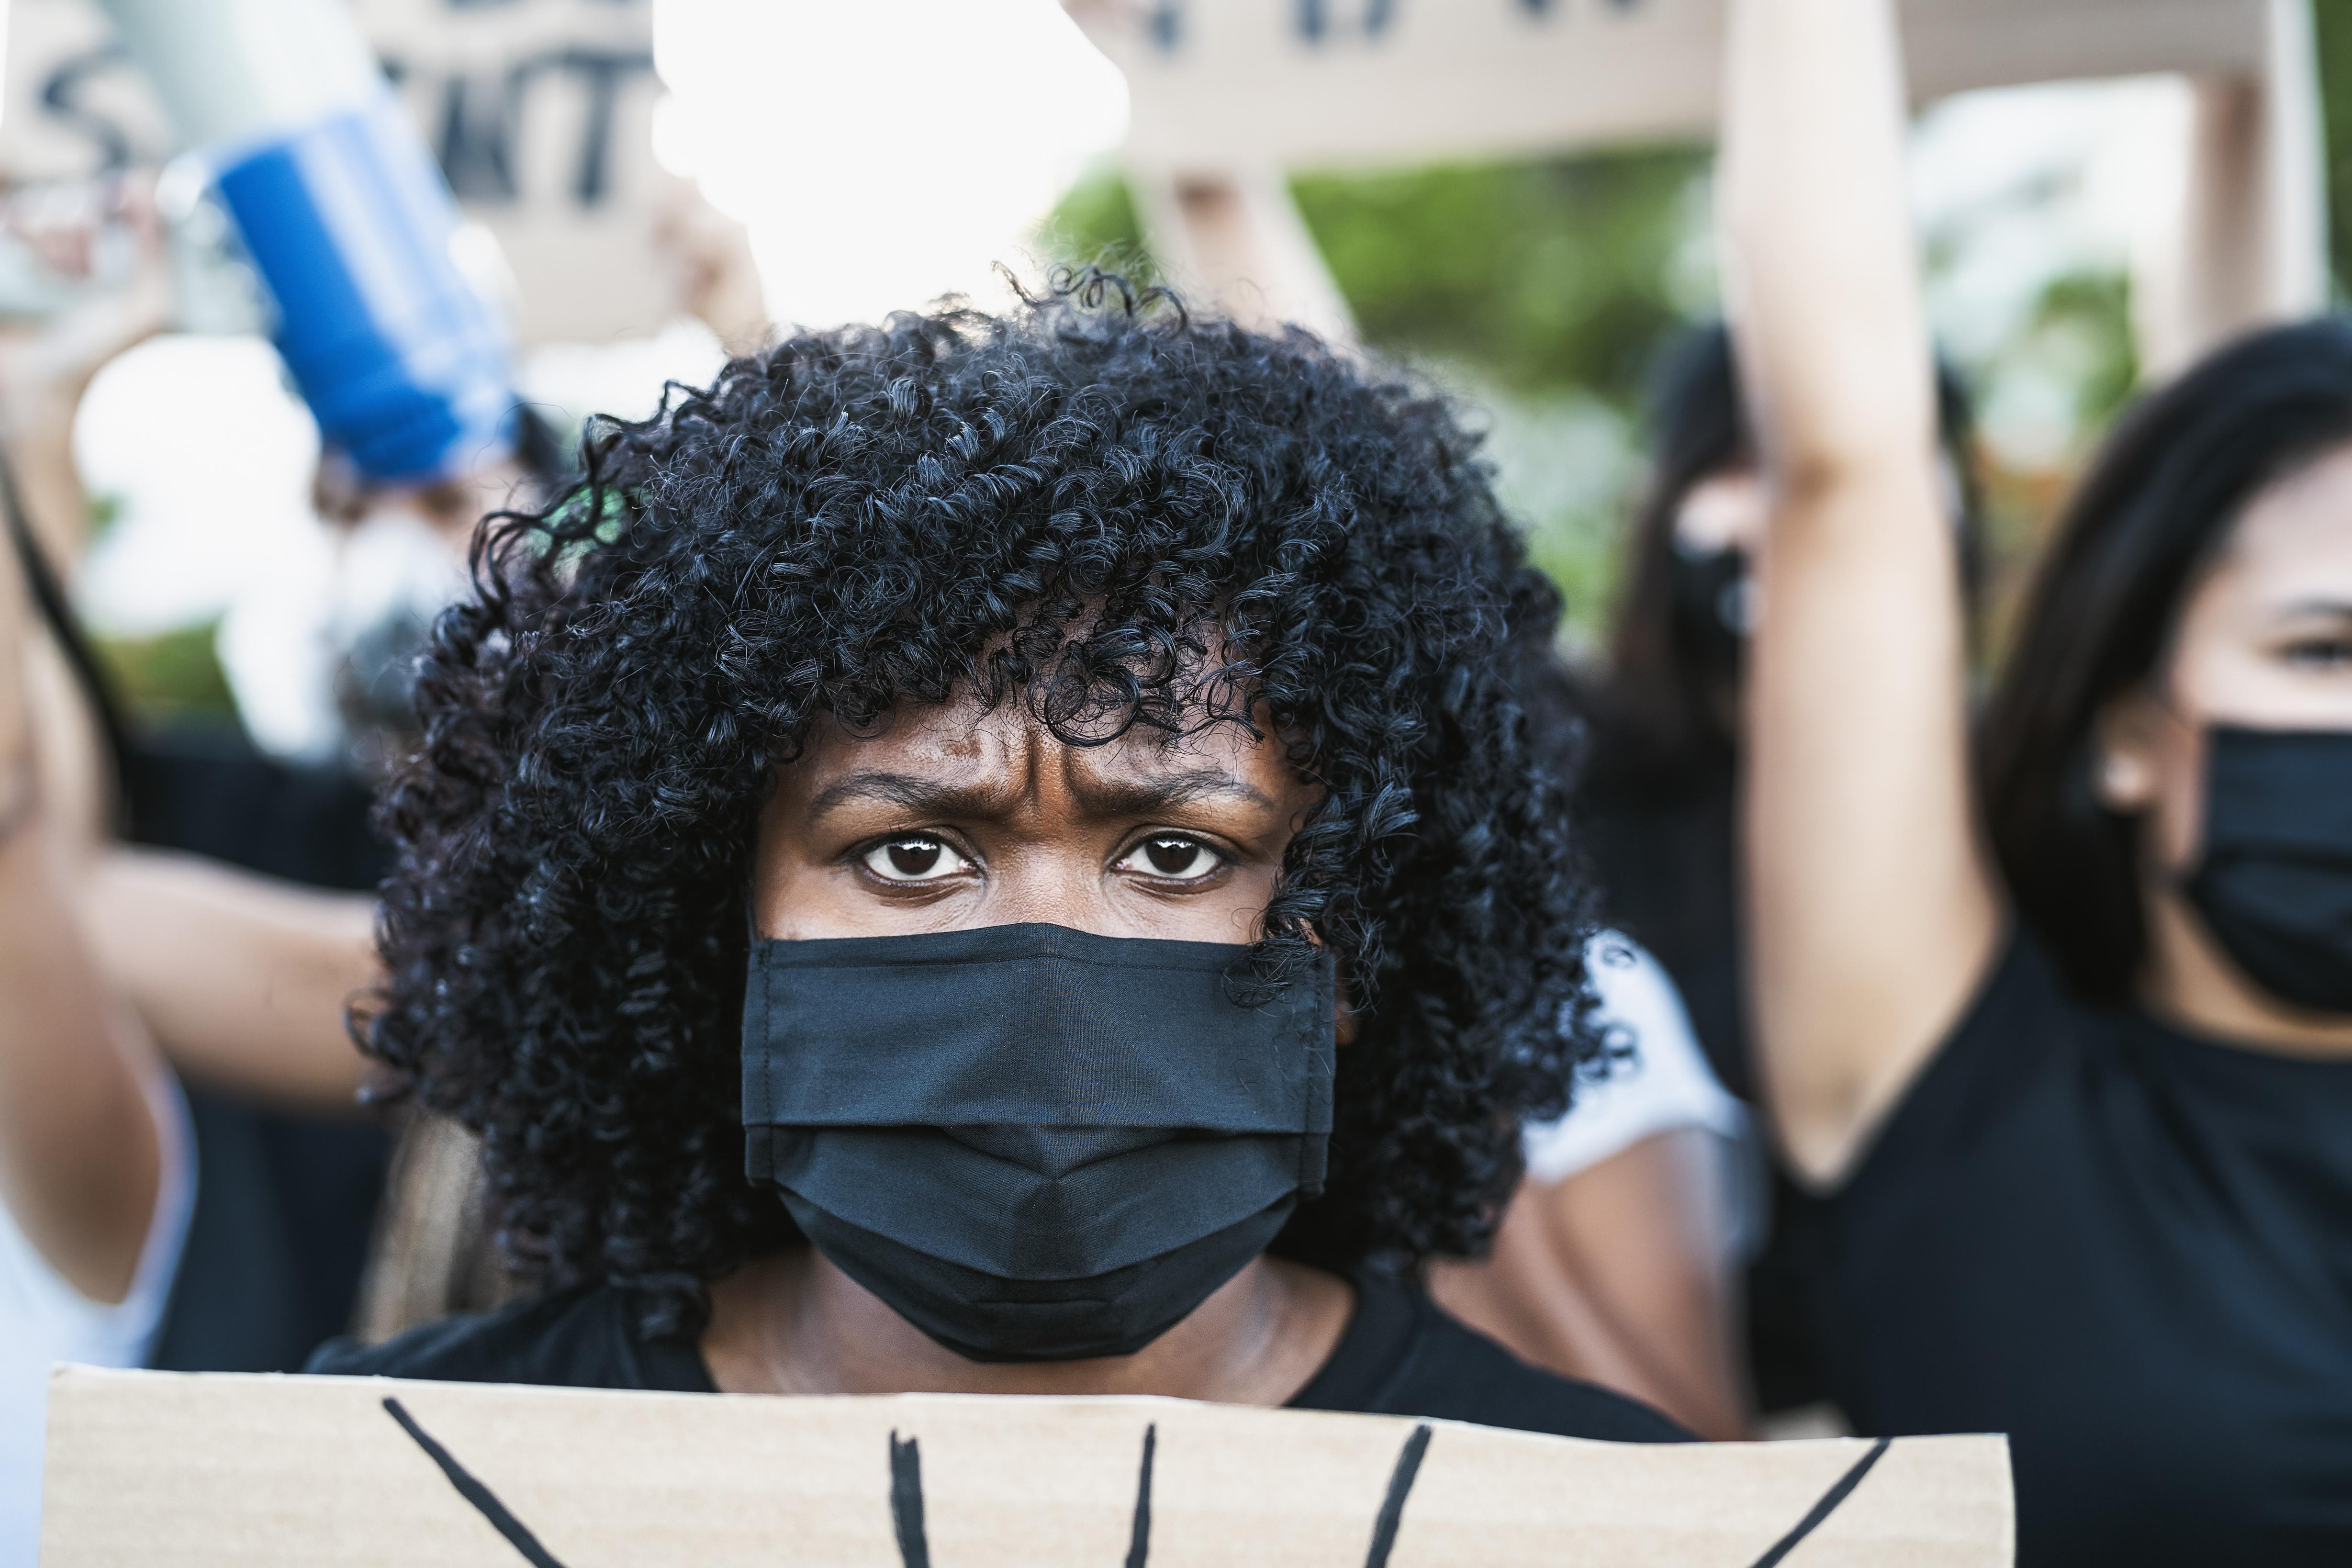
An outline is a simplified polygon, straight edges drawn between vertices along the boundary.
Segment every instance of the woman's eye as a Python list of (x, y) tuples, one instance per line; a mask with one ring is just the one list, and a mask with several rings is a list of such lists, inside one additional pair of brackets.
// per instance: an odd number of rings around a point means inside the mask
[(884, 880), (901, 883), (921, 883), (940, 880), (968, 868), (968, 861), (958, 852), (938, 838), (917, 836), (886, 841), (866, 850), (861, 859), (867, 869)]
[(1223, 858), (1202, 841), (1180, 836), (1162, 836), (1146, 839), (1121, 862), (1122, 867), (1170, 880), (1197, 880), (1211, 875), (1223, 864)]
[(2286, 645), (2283, 651), (2285, 661), (2294, 665), (2326, 670), (2352, 669), (2352, 638), (2338, 637), (2313, 637), (2298, 639)]

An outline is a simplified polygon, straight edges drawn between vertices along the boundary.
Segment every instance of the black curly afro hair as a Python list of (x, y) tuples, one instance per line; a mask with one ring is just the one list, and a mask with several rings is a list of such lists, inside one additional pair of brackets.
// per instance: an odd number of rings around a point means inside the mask
[(422, 742), (383, 807), (397, 855), (381, 923), (388, 984), (362, 1033), (398, 1086), (478, 1131), (509, 1262), (544, 1285), (603, 1279), (649, 1285), (692, 1313), (702, 1284), (798, 1239), (780, 1201), (746, 1180), (738, 1091), (748, 891), (757, 813), (821, 715), (871, 733), (901, 704), (938, 704), (961, 690), (1022, 703), (1066, 742), (1100, 742), (1131, 727), (1269, 722), (1322, 798), (1289, 847), (1255, 963), (1276, 984), (1316, 937), (1334, 950), (1362, 1025), (1339, 1061), (1328, 1189), (1299, 1210), (1276, 1249), (1322, 1265), (1477, 1253), (1518, 1173), (1518, 1118), (1559, 1112), (1580, 1069), (1604, 1053), (1584, 1020), (1584, 905), (1547, 736), (1528, 716), (1552, 670), (1559, 600), (1500, 510), (1470, 437), (1439, 398), (1292, 330), (1273, 335), (1187, 314), (1171, 297), (1087, 274), (995, 317), (959, 307), (796, 337), (729, 364), (707, 390), (672, 386), (655, 418), (591, 427), (582, 481), (541, 514), (493, 517), (475, 547), (478, 594), (444, 616), (421, 667)]

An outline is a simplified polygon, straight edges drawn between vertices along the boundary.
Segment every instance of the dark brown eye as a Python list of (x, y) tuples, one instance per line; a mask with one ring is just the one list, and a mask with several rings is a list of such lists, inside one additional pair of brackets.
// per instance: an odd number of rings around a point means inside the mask
[(1204, 843), (1188, 837), (1160, 836), (1145, 840), (1122, 864), (1170, 880), (1196, 880), (1215, 872), (1223, 863), (1221, 858)]
[(2289, 643), (2283, 652), (2286, 662), (2304, 668), (2330, 671), (2338, 671), (2352, 668), (2352, 637), (2306, 637)]
[(872, 847), (861, 857), (866, 868), (884, 880), (897, 882), (924, 882), (939, 880), (966, 868), (964, 858), (940, 839), (914, 835)]

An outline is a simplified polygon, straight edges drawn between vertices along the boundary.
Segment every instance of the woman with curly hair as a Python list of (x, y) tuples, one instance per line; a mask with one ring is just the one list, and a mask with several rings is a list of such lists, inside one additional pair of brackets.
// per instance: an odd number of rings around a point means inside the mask
[(1096, 276), (998, 318), (959, 308), (783, 341), (641, 424), (601, 430), (577, 489), (541, 514), (499, 520), (478, 548), (483, 592), (438, 627), (418, 693), (425, 741), (385, 807), (400, 856), (383, 916), (388, 985), (365, 1045), (422, 1102), (478, 1130), (502, 1241), (541, 1293), (372, 1348), (330, 1347), (320, 1369), (446, 1378), (740, 1392), (1134, 1393), (1431, 1415), (1622, 1440), (1680, 1436), (1643, 1405), (1525, 1366), (1442, 1314), (1406, 1280), (1422, 1259), (1476, 1251), (1517, 1176), (1519, 1118), (1556, 1113), (1602, 1049), (1584, 1017), (1585, 909), (1544, 746), (1521, 700), (1550, 656), (1559, 601), (1498, 509), (1471, 442), (1439, 402), (1293, 332), (1259, 334)]

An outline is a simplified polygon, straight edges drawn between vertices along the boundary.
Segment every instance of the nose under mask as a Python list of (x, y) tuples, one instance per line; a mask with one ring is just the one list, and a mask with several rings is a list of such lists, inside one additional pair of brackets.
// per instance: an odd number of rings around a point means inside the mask
[(835, 1264), (941, 1344), (974, 1361), (1046, 1361), (1132, 1353), (1165, 1332), (1265, 1248), (1302, 1199), (1321, 1190), (1330, 1123), (1333, 1065), (1332, 964), (1326, 954), (1258, 1006), (1234, 1001), (1229, 980), (1250, 950), (1239, 946), (1101, 937), (1052, 925), (1016, 925), (920, 936), (755, 943), (745, 999), (743, 1110), (749, 1176), (774, 1187), (803, 1233)]
[(2283, 1002), (2315, 1010), (2352, 1015), (2352, 731), (2284, 731), (2215, 726), (2209, 730), (2203, 839), (2198, 863), (2181, 883), (2182, 891), (2216, 940), (2248, 976)]

